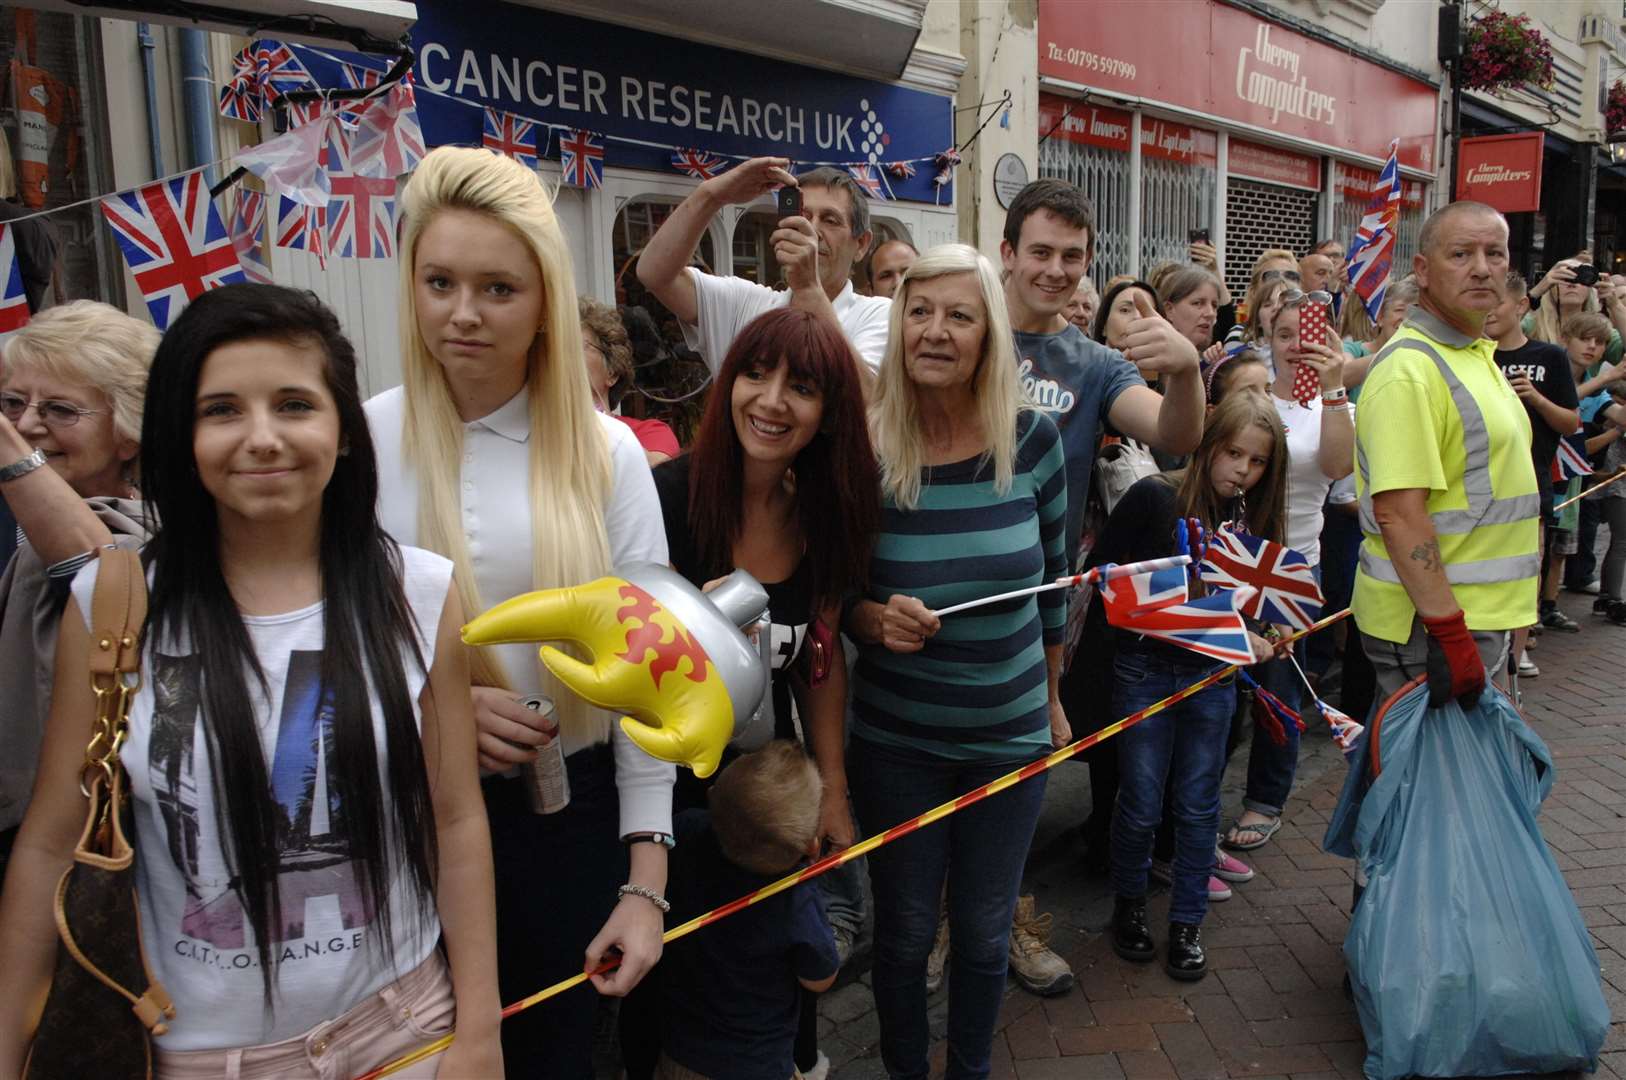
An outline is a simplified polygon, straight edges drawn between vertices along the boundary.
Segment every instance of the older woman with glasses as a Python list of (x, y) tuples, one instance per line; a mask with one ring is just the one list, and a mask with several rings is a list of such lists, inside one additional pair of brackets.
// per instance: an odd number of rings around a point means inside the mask
[(116, 536), (147, 536), (135, 487), (141, 418), (148, 370), (160, 337), (155, 329), (106, 304), (82, 301), (43, 311), (8, 339), (0, 372), (0, 494), (19, 524), (23, 539), (0, 577), (0, 750), (0, 871), (29, 801), (49, 700), (57, 627), (73, 575), (97, 547), (113, 542)]

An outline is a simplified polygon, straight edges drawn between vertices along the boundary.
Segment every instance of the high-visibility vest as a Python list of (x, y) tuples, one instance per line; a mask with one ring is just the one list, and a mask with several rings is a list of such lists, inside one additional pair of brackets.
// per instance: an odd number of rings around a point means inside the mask
[[(1484, 416), (1476, 400), (1433, 346), (1414, 336), (1387, 345), (1372, 361), (1373, 370), (1400, 346), (1421, 352), (1432, 360), (1446, 384), (1462, 424), (1465, 455), (1463, 486), (1468, 500), (1465, 509), (1438, 509), (1430, 514), (1437, 536), (1467, 535), (1479, 526), (1502, 525), (1536, 517), (1540, 511), (1539, 492), (1499, 498), (1495, 495), (1490, 465), (1490, 437)], [(1535, 552), (1444, 565), (1447, 581), (1452, 584), (1488, 584), (1525, 580), (1540, 573), (1540, 554)], [(1365, 535), (1382, 535), (1374, 514), (1369, 469), (1364, 447), (1356, 441), (1356, 465), (1362, 482), (1359, 503), (1360, 526)], [(1375, 553), (1363, 542), (1359, 555), (1360, 568), (1373, 580), (1397, 584), (1402, 582), (1391, 560)]]

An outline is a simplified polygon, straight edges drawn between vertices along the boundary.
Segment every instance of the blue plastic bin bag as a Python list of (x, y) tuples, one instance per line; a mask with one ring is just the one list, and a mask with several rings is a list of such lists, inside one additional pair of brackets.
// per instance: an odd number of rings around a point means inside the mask
[(1325, 839), (1326, 850), (1358, 859), (1368, 883), (1354, 912), (1343, 950), (1368, 1051), (1363, 1070), (1371, 1080), (1545, 1073), (1594, 1068), (1609, 1025), (1596, 955), (1565, 881), (1539, 833), (1536, 815), (1554, 780), (1551, 756), (1505, 696), (1491, 687), (1467, 713), (1455, 703), (1431, 710), (1421, 681), (1381, 705), (1368, 726)]

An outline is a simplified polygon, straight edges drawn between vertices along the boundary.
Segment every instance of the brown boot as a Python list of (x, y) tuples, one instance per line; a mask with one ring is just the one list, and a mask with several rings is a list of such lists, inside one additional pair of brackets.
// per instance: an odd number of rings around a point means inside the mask
[(1009, 945), (1009, 969), (1024, 989), (1041, 996), (1053, 996), (1065, 993), (1073, 986), (1074, 975), (1068, 964), (1047, 946), (1047, 942), (1052, 926), (1052, 915), (1036, 913), (1034, 896), (1019, 896), (1014, 916)]

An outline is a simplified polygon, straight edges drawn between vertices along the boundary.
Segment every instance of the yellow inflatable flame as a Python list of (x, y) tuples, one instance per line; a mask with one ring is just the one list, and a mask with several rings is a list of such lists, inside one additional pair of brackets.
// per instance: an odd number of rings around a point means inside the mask
[(627, 737), (652, 757), (689, 766), (701, 778), (712, 775), (733, 732), (733, 706), (725, 683), (707, 654), (681, 622), (645, 590), (619, 577), (607, 576), (583, 585), (528, 593), (497, 605), (462, 628), (462, 638), (469, 646), (554, 640), (577, 642), (592, 653), (592, 663), (584, 663), (546, 644), (539, 649), (540, 659), (565, 686), (592, 704), (625, 714), (620, 724)]

